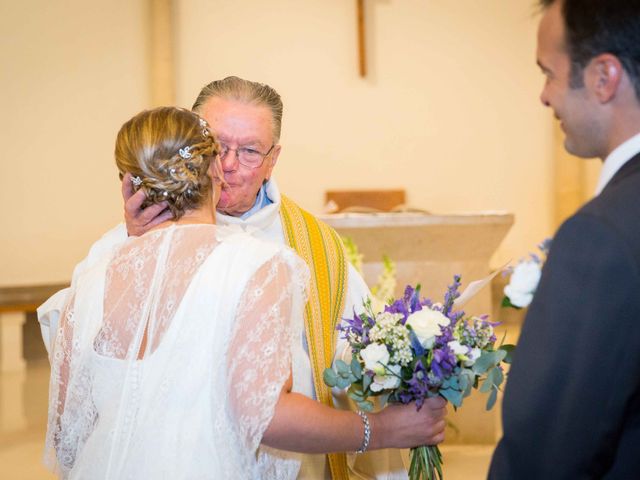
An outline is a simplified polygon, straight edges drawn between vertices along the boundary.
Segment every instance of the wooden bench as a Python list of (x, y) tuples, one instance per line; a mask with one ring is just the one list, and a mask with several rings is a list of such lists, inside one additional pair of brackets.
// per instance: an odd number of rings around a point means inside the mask
[(26, 367), (23, 351), (23, 329), (28, 313), (36, 311), (37, 307), (57, 291), (67, 287), (67, 284), (49, 284), (40, 285), (13, 287), (0, 287), (0, 372), (8, 372), (23, 371)]

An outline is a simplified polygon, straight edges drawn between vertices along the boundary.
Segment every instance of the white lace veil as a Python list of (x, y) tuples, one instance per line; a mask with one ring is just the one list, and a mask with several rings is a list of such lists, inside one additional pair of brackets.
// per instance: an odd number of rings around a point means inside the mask
[[(261, 478), (255, 454), (284, 384), (291, 372), (291, 346), (300, 341), (308, 271), (306, 265), (289, 249), (240, 234), (223, 234), (224, 228), (207, 225), (172, 226), (126, 242), (109, 258), (105, 258), (78, 279), (62, 317), (52, 356), (48, 427), (44, 463), (64, 478)], [(278, 460), (267, 466), (273, 471)]]

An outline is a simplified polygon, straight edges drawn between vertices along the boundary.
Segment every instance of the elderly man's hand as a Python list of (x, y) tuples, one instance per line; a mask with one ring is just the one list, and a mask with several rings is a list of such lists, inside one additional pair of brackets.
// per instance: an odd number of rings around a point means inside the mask
[(167, 202), (151, 205), (143, 209), (141, 207), (146, 197), (145, 192), (141, 189), (134, 193), (133, 186), (131, 180), (131, 174), (127, 173), (123, 178), (122, 183), (122, 194), (124, 201), (124, 214), (127, 230), (129, 236), (139, 236), (145, 233), (154, 227), (172, 218), (172, 213), (167, 207)]
[(371, 444), (372, 448), (407, 448), (425, 445), (434, 445), (442, 442), (445, 436), (444, 432), (446, 424), (445, 417), (447, 413), (446, 406), (447, 402), (441, 397), (434, 397), (426, 400), (421, 409), (417, 411), (415, 403), (411, 403), (406, 405), (394, 404), (388, 406), (378, 413), (371, 415), (372, 425), (372, 433)]

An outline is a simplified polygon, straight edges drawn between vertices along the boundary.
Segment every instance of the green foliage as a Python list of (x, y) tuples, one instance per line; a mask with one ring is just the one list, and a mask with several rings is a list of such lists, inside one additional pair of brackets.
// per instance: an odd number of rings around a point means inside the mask
[(491, 410), (495, 404), (496, 403), (498, 390), (497, 388), (494, 388), (489, 395), (488, 400), (487, 398), (486, 410)]
[(473, 372), (479, 375), (481, 375), (485, 373), (491, 368), (498, 365), (505, 357), (507, 353), (505, 350), (497, 349), (499, 350), (494, 350), (486, 351), (482, 352), (481, 356), (477, 359), (472, 368)]
[(345, 250), (345, 255), (347, 259), (354, 267), (362, 275), (362, 269), (363, 257), (354, 241), (349, 237), (343, 236), (341, 237)]
[(513, 308), (517, 310), (519, 310), (522, 308), (512, 304), (510, 299), (506, 296), (504, 296), (502, 301), (501, 306), (507, 308)]
[(516, 350), (516, 346), (512, 344), (504, 344), (499, 347), (499, 350), (504, 350), (506, 353), (505, 358), (504, 356), (503, 362), (507, 364), (512, 364), (513, 354)]

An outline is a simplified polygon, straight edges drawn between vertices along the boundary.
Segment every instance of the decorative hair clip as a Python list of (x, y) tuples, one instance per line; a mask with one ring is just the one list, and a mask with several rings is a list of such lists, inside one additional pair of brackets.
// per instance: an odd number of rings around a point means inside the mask
[(208, 123), (202, 118), (200, 117), (198, 118), (199, 124), (203, 129), (202, 132), (203, 137), (206, 138), (209, 136), (209, 128)]
[(142, 179), (138, 176), (132, 176), (131, 179), (132, 184), (137, 187), (140, 187), (142, 183)]
[(192, 154), (190, 152), (191, 146), (187, 146), (183, 148), (181, 148), (179, 149), (179, 153), (180, 157), (184, 159), (188, 159), (192, 158)]

